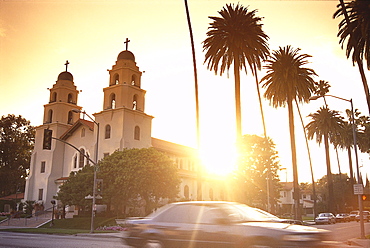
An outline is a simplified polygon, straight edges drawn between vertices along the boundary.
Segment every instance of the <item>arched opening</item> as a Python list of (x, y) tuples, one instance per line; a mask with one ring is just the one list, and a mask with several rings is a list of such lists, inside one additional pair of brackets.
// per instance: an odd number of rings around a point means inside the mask
[(138, 86), (137, 78), (136, 75), (132, 75), (131, 80), (131, 85), (136, 86)]
[(135, 94), (133, 97), (133, 103), (132, 101), (133, 107), (132, 108), (133, 110), (137, 110), (137, 100), (138, 96)]
[(190, 186), (186, 185), (184, 187), (184, 196), (186, 200), (187, 200), (191, 199), (189, 197), (189, 187)]
[(52, 123), (53, 117), (53, 111), (51, 108), (48, 112), (47, 124), (48, 123)]
[(113, 80), (111, 82), (110, 86), (119, 84), (119, 76), (120, 75), (116, 74), (113, 76)]
[(85, 151), (82, 147), (80, 150), (79, 164), (79, 168), (82, 168), (84, 165), (84, 161), (85, 159), (84, 154), (85, 156)]
[(70, 111), (68, 113), (68, 119), (67, 123), (69, 124), (73, 124), (73, 113), (74, 112)]
[(75, 155), (73, 161), (73, 168), (76, 169), (77, 169), (77, 158), (78, 160), (77, 155)]
[(110, 101), (109, 108), (114, 109), (116, 108), (116, 104), (115, 95), (113, 92), (110, 96)]
[(135, 126), (134, 133), (134, 139), (136, 140), (140, 140), (140, 127), (139, 126)]
[(57, 100), (57, 94), (58, 93), (54, 92), (52, 93), (52, 97), (50, 102), (56, 102)]
[(111, 127), (109, 124), (105, 126), (105, 139), (109, 139), (111, 136)]
[(70, 92), (70, 94), (68, 94), (68, 101), (66, 102), (70, 103), (73, 103), (73, 96)]

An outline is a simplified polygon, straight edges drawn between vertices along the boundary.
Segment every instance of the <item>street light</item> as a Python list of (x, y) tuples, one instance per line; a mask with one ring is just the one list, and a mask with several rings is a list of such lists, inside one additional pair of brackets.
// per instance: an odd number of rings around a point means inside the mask
[[(353, 103), (352, 99), (348, 100), (343, 98), (332, 95), (325, 95), (321, 96), (314, 96), (310, 97), (310, 100), (317, 100), (318, 98), (326, 96), (336, 98), (345, 101), (350, 102), (351, 106), (352, 127), (353, 135), (353, 141), (355, 156), (356, 165), (357, 175), (358, 182), (360, 182), (360, 176), (358, 160), (357, 143), (357, 133), (356, 129), (357, 129), (354, 122), (355, 118), (354, 117), (354, 112)], [(361, 239), (364, 239), (365, 237), (364, 229), (363, 212), (362, 194), (357, 193), (358, 197), (359, 210), (360, 214), (360, 221)], [(355, 184), (354, 187), (355, 189)]]
[(96, 191), (97, 173), (98, 153), (99, 132), (99, 123), (98, 123), (90, 116), (84, 111), (82, 111), (78, 109), (73, 109), (72, 111), (76, 113), (81, 113), (85, 115), (96, 124), (97, 128), (96, 144), (95, 149), (95, 158), (94, 171), (93, 188), (92, 205), (91, 224), (90, 229), (90, 233), (94, 233), (94, 221), (95, 213), (96, 195)]

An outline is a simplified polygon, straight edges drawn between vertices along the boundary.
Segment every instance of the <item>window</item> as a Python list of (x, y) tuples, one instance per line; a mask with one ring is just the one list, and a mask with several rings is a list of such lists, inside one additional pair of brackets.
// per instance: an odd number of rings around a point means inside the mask
[(47, 123), (52, 123), (53, 114), (53, 110), (50, 109), (48, 112), (48, 116)]
[(136, 86), (137, 86), (137, 81), (136, 83), (137, 79), (136, 81), (136, 75), (132, 75), (131, 84), (131, 85)]
[(140, 140), (140, 127), (139, 126), (135, 126), (134, 135), (134, 139), (136, 140)]
[(133, 105), (132, 109), (135, 110), (137, 110), (137, 96), (136, 93), (133, 97)]
[(119, 75), (117, 74), (115, 74), (113, 78), (113, 80), (110, 85), (110, 86), (119, 84)]
[(73, 163), (73, 168), (76, 169), (77, 167), (77, 155), (75, 155)]
[(82, 128), (81, 131), (81, 137), (85, 137), (85, 128)]
[(47, 162), (43, 161), (41, 163), (40, 173), (45, 173), (45, 167), (46, 163)]
[(184, 196), (186, 200), (187, 200), (191, 199), (189, 197), (189, 186), (187, 185), (185, 185), (184, 190)]
[(52, 102), (56, 102), (57, 100), (57, 94), (55, 91), (52, 95), (51, 103)]
[(109, 139), (111, 136), (111, 126), (110, 125), (106, 125), (105, 128), (105, 139)]
[(68, 103), (73, 103), (73, 95), (72, 94), (68, 94), (68, 101), (67, 99)]
[(43, 189), (39, 189), (38, 198), (39, 201), (43, 200)]
[(80, 150), (79, 168), (82, 168), (84, 165), (84, 158), (85, 160), (84, 154), (85, 156), (85, 151), (82, 147)]
[(109, 106), (111, 109), (115, 109), (116, 108), (116, 104), (115, 95), (113, 92), (110, 96)]
[(70, 111), (68, 113), (68, 122), (66, 123), (70, 124), (73, 124), (73, 113), (74, 112)]

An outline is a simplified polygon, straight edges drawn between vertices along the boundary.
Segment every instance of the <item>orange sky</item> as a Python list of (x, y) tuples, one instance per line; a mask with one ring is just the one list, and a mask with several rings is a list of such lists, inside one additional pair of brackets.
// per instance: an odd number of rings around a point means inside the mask
[[(190, 42), (183, 1), (165, 0), (158, 1), (148, 0), (117, 1), (109, 0), (68, 0), (9, 1), (1, 0), (0, 8), (0, 115), (17, 114), (31, 120), (32, 125), (42, 125), (43, 106), (50, 99), (48, 90), (55, 82), (59, 73), (65, 69), (64, 62), (70, 60), (69, 70), (74, 76), (75, 85), (81, 91), (78, 104), (89, 113), (102, 111), (103, 88), (108, 85), (108, 70), (113, 65), (120, 51), (124, 50), (124, 39), (130, 38), (129, 50), (135, 54), (137, 64), (144, 73), (142, 77), (142, 88), (147, 90), (146, 113), (154, 116), (152, 137), (196, 147), (194, 84)], [(258, 9), (257, 15), (263, 17), (263, 29), (270, 38), (269, 43), (272, 51), (281, 46), (291, 45), (312, 56), (310, 66), (318, 73), (317, 80), (326, 80), (332, 85), (330, 94), (354, 100), (354, 105), (365, 115), (367, 111), (362, 85), (357, 68), (352, 67), (352, 63), (345, 58), (345, 53), (340, 48), (337, 37), (338, 21), (331, 18), (339, 1), (238, 1), (251, 10)], [(208, 16), (218, 16), (217, 12), (228, 2), (216, 0), (188, 0), (196, 45), (201, 115), (202, 146), (208, 146), (217, 159), (232, 145), (235, 139), (234, 130), (234, 91), (232, 74), (219, 77), (208, 71), (203, 64), (204, 56), (201, 43), (205, 38), (209, 22)], [(287, 109), (273, 109), (264, 101), (268, 135), (276, 142), (282, 166), (288, 168), (288, 180), (291, 180), (291, 167)], [(263, 135), (254, 78), (242, 76), (242, 89), (243, 133)], [(301, 181), (311, 181), (307, 154), (300, 123), (296, 122), (297, 146), (299, 157), (299, 177)], [(311, 142), (316, 178), (320, 178), (326, 173), (323, 147)], [(320, 100), (302, 106), (303, 117), (316, 111), (324, 102)], [(329, 106), (341, 112), (350, 107), (348, 103), (333, 99), (328, 100)], [(341, 172), (348, 172), (346, 152), (340, 152)], [(360, 160), (361, 170), (366, 173), (369, 166), (369, 160), (366, 154)], [(338, 174), (336, 155), (332, 152), (332, 172)], [(284, 172), (281, 179), (285, 181)]]

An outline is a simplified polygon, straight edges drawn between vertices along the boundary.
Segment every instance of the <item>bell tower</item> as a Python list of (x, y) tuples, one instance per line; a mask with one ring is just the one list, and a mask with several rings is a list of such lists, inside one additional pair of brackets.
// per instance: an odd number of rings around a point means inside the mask
[(56, 82), (50, 90), (50, 94), (49, 103), (44, 106), (44, 117), (43, 124), (59, 123), (71, 125), (79, 119), (79, 115), (73, 113), (72, 109), (80, 109), (82, 108), (77, 106), (77, 101), (79, 92), (74, 84), (73, 80), (73, 76), (68, 70), (68, 65), (69, 63), (67, 59), (65, 65), (67, 69), (59, 74)]
[(152, 116), (145, 114), (145, 97), (146, 91), (141, 88), (141, 79), (142, 73), (136, 63), (134, 54), (128, 50), (128, 39), (125, 40), (126, 50), (120, 52), (115, 63), (109, 71), (109, 83), (108, 87), (103, 88), (104, 96), (103, 107), (103, 111), (95, 114), (96, 121), (100, 124), (99, 154), (99, 158), (111, 153), (117, 149), (121, 150), (125, 148), (146, 148), (151, 146), (151, 124)]

